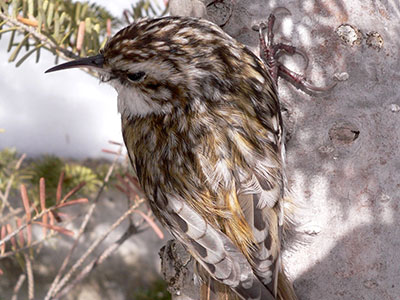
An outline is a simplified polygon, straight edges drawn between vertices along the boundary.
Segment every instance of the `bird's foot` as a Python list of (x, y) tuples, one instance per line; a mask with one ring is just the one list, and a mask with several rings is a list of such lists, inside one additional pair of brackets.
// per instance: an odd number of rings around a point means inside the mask
[[(307, 55), (302, 51), (293, 46), (281, 43), (274, 44), (274, 38), (273, 29), (276, 17), (272, 13), (268, 19), (267, 25), (263, 22), (253, 26), (252, 29), (259, 32), (260, 52), (260, 56), (267, 68), (272, 78), (276, 85), (279, 76), (285, 78), (297, 87), (311, 93), (320, 92), (325, 92), (330, 90), (337, 84), (334, 83), (326, 87), (318, 87), (308, 82), (304, 75), (298, 74), (284, 66), (281, 62), (278, 61), (279, 57), (285, 54), (292, 55), (298, 54), (298, 55), (302, 56), (305, 61), (305, 68), (307, 68), (309, 61)], [(267, 42), (264, 37), (264, 30), (267, 29)]]

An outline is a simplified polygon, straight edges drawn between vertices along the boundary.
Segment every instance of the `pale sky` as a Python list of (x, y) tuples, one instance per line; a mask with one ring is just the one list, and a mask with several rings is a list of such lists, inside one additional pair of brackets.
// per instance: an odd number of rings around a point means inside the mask
[[(122, 141), (120, 126), (120, 117), (117, 112), (116, 101), (117, 95), (113, 88), (105, 84), (100, 85), (97, 79), (79, 70), (71, 70), (44, 74), (45, 70), (54, 65), (54, 56), (42, 49), (40, 62), (36, 65), (34, 54), (17, 69), (14, 63), (8, 63), (8, 58), (11, 54), (6, 52), (8, 41), (7, 36), (3, 35), (0, 41), (0, 67), (2, 76), (0, 78), (0, 128), (6, 129), (4, 133), (0, 133), (0, 149), (7, 147), (16, 147), (19, 152), (34, 156), (47, 153), (66, 157), (81, 158), (87, 157), (110, 156), (101, 152), (101, 148), (109, 148), (107, 140)], [(104, 0), (91, 1), (107, 7), (116, 16), (120, 16), (124, 8), (129, 8), (133, 1), (121, 0), (108, 1)]]

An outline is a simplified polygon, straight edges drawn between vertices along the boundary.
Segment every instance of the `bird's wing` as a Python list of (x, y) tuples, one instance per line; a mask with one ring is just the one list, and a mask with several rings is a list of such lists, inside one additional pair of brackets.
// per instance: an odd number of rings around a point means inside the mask
[(275, 297), (277, 292), (277, 287), (278, 275), (280, 268), (280, 239), (281, 231), (279, 223), (280, 213), (280, 205), (279, 200), (281, 196), (281, 187), (273, 181), (269, 181), (258, 174), (254, 174), (254, 171), (249, 171), (246, 177), (242, 176), (241, 185), (238, 197), (244, 215), (254, 237), (256, 246), (251, 253), (252, 266), (255, 274), (261, 281), (271, 292)]
[(224, 284), (228, 285), (234, 290), (244, 299), (274, 300), (275, 298), (265, 287), (254, 274), (251, 265), (245, 256), (222, 231), (209, 224), (202, 216), (187, 204), (187, 202), (174, 195), (166, 195), (165, 201), (166, 205), (163, 213), (167, 214), (170, 221), (169, 227), (173, 235), (185, 245), (189, 251), (202, 266), (210, 273), (212, 277)]
[[(248, 97), (238, 97), (236, 102), (237, 111), (243, 114), (240, 120), (235, 122), (235, 118), (231, 118), (231, 133), (229, 134), (234, 150), (240, 158), (235, 165), (235, 177), (238, 201), (254, 239), (256, 246), (251, 252), (252, 266), (256, 275), (275, 297), (277, 293), (277, 286), (280, 269), (280, 247), (281, 233), (284, 215), (283, 214), (282, 199), (284, 198), (286, 181), (284, 171), (284, 162), (285, 150), (283, 142), (284, 136), (278, 97), (273, 84), (264, 84), (262, 91), (257, 93), (255, 89), (248, 88), (255, 93), (249, 93)], [(259, 64), (258, 72), (263, 75), (266, 81), (270, 80), (263, 67)]]

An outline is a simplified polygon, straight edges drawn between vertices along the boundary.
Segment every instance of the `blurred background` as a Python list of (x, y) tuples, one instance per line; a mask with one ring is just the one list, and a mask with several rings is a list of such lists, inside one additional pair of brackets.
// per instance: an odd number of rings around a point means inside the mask
[(168, 238), (156, 222), (148, 208), (143, 202), (142, 195), (127, 161), (120, 128), (120, 117), (117, 112), (116, 91), (106, 84), (100, 84), (95, 75), (78, 69), (63, 73), (44, 74), (45, 70), (55, 65), (77, 57), (95, 54), (113, 34), (138, 18), (148, 16), (153, 17), (167, 14), (167, 1), (159, 0), (72, 1), (66, 0), (23, 0), (19, 1), (0, 1), (0, 64), (2, 72), (0, 79), (0, 299), (84, 299), (171, 299), (161, 278), (158, 251)]
[[(8, 52), (9, 37), (5, 35), (0, 39), (0, 64), (3, 75), (0, 79), (0, 127), (5, 130), (0, 137), (0, 148), (13, 147), (31, 157), (35, 157), (44, 153), (79, 159), (90, 157), (95, 158), (107, 156), (101, 152), (109, 139), (122, 142), (120, 126), (120, 119), (117, 113), (116, 98), (116, 92), (108, 84), (99, 84), (98, 80), (80, 70), (72, 70), (64, 73), (44, 74), (44, 71), (55, 64), (55, 58), (53, 54), (47, 51), (41, 51), (40, 60), (37, 64), (33, 55), (16, 69), (15, 64), (18, 59), (12, 63), (8, 62), (12, 50)], [(123, 14), (124, 10), (132, 10), (131, 5), (136, 6), (139, 1), (125, 1), (121, 0), (111, 1), (101, 0), (93, 1), (88, 3), (95, 3), (105, 8), (116, 20), (111, 30), (115, 33), (126, 24)], [(163, 0), (151, 0), (156, 13), (161, 14), (165, 4)], [(149, 15), (155, 15), (153, 11), (149, 10)]]

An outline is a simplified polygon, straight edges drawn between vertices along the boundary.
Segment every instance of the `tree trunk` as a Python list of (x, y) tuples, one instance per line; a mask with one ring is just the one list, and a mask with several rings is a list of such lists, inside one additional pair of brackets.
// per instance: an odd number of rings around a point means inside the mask
[[(261, 21), (266, 21), (270, 13), (274, 12), (277, 18), (274, 29), (275, 41), (293, 45), (308, 55), (310, 64), (307, 68), (301, 55), (281, 57), (281, 61), (292, 70), (305, 74), (316, 86), (326, 86), (332, 83), (334, 75), (340, 80), (334, 89), (326, 93), (310, 95), (283, 80), (279, 79), (279, 92), (288, 133), (287, 148), (288, 175), (295, 199), (299, 204), (298, 218), (301, 224), (298, 230), (303, 233), (303, 241), (284, 253), (284, 262), (300, 300), (363, 299), (400, 299), (400, 255), (398, 250), (400, 243), (399, 201), (400, 197), (400, 68), (399, 56), (400, 42), (400, 3), (393, 0), (382, 1), (344, 0), (279, 1), (257, 0), (170, 0), (171, 14), (200, 16), (213, 21), (222, 27), (226, 32), (258, 53), (258, 35), (250, 28)], [(180, 290), (180, 299), (197, 299), (192, 286), (194, 280), (186, 280), (181, 287), (174, 286), (175, 291)], [(183, 270), (182, 263), (173, 267)], [(163, 266), (174, 264), (173, 259)], [(185, 290), (191, 290), (190, 295), (185, 295)]]

